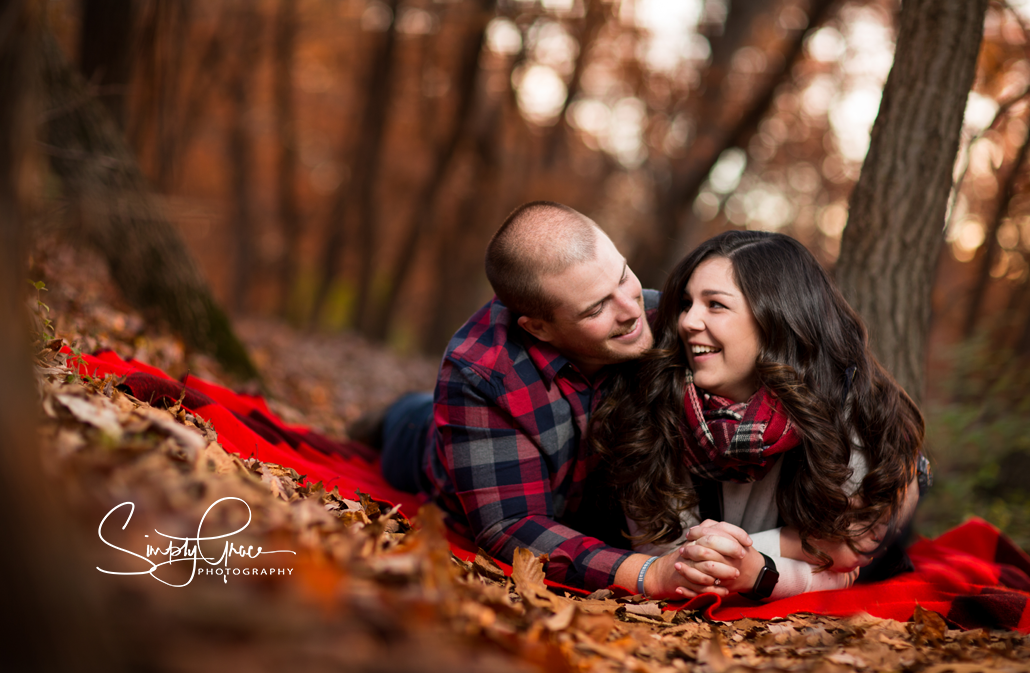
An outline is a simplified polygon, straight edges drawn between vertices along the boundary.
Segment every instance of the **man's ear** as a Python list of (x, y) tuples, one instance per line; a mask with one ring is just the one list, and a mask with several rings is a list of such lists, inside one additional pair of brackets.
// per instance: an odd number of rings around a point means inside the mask
[(531, 318), (527, 316), (520, 316), (516, 323), (523, 329), (541, 341), (549, 342), (553, 338), (553, 334), (550, 322), (537, 318)]

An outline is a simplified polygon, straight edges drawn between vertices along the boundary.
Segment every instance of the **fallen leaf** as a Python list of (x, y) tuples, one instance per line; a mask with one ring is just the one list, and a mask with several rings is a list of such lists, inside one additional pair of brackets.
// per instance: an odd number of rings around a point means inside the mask
[(909, 633), (918, 641), (935, 646), (943, 642), (948, 627), (942, 616), (935, 612), (923, 608), (917, 603), (915, 607), (912, 620), (909, 624)]
[(583, 612), (587, 614), (614, 614), (622, 605), (612, 600), (598, 600), (587, 598), (575, 598), (574, 600), (578, 608)]
[(662, 615), (662, 611), (657, 602), (648, 602), (639, 604), (628, 604), (620, 606), (620, 609), (632, 614), (660, 619)]
[(273, 495), (287, 502), (290, 500), (291, 494), (288, 488), (280, 478), (268, 472), (264, 472), (261, 476), (261, 481), (267, 486)]
[(829, 662), (855, 669), (863, 669), (868, 667), (868, 663), (862, 658), (847, 652), (841, 651), (829, 654), (824, 658)]
[(573, 625), (577, 633), (580, 638), (589, 638), (597, 642), (606, 642), (612, 631), (616, 628), (617, 624), (616, 620), (609, 614), (587, 614), (578, 609), (577, 611)]
[(979, 663), (940, 663), (923, 669), (921, 673), (1014, 673), (1018, 671), (1026, 671), (1028, 667), (1024, 664), (1007, 665), (997, 666), (989, 666)]
[(114, 443), (120, 441), (123, 435), (123, 430), (116, 411), (109, 406), (100, 402), (100, 398), (89, 399), (75, 394), (65, 393), (58, 393), (54, 396), (80, 422), (91, 425), (97, 428)]
[(567, 629), (572, 623), (576, 615), (576, 605), (570, 602), (549, 617), (543, 620), (544, 627), (552, 631), (561, 631)]
[(561, 610), (570, 600), (559, 596), (549, 591), (544, 583), (545, 575), (543, 565), (547, 560), (547, 555), (535, 556), (530, 550), (523, 548), (517, 548), (514, 553), (512, 579), (515, 584), (515, 589), (519, 596), (531, 606), (556, 612)]
[(732, 654), (724, 645), (718, 629), (713, 629), (709, 638), (702, 642), (697, 655), (697, 660), (699, 664), (706, 665), (715, 673), (721, 673), (729, 668), (733, 663)]
[(204, 439), (202, 434), (197, 428), (190, 428), (178, 422), (166, 411), (149, 407), (142, 407), (135, 410), (135, 414), (144, 418), (150, 427), (159, 429), (178, 443), (194, 457), (207, 443)]
[(498, 582), (503, 582), (506, 576), (499, 566), (496, 563), (484, 550), (479, 549), (476, 557), (472, 565), (472, 570), (479, 575)]

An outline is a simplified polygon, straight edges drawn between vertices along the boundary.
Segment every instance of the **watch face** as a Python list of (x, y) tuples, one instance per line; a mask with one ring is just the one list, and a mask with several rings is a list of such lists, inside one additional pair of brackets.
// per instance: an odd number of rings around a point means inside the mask
[(768, 598), (772, 593), (779, 579), (779, 575), (777, 571), (766, 566), (762, 570), (755, 586), (754, 592), (764, 598)]
[(751, 592), (743, 595), (752, 600), (761, 600), (770, 597), (779, 579), (779, 575), (775, 568), (775, 563), (767, 555), (763, 554), (765, 564), (760, 571), (753, 588)]

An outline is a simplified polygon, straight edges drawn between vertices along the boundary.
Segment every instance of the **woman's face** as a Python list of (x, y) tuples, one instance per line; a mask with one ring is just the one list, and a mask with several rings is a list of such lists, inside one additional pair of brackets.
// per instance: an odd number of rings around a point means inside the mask
[(698, 266), (690, 277), (684, 290), (683, 307), (678, 320), (679, 335), (686, 349), (696, 385), (707, 392), (739, 402), (745, 401), (752, 396), (758, 387), (756, 363), (761, 345), (758, 326), (750, 307), (734, 279), (730, 259), (723, 257), (708, 258)]

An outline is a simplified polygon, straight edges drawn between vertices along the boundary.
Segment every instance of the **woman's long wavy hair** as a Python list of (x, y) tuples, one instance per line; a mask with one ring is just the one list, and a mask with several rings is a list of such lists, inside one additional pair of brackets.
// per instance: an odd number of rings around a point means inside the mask
[[(905, 488), (913, 478), (924, 435), (924, 419), (915, 404), (869, 351), (865, 326), (812, 255), (797, 241), (782, 234), (731, 230), (706, 241), (679, 263), (665, 284), (654, 324), (655, 346), (640, 360), (620, 365), (612, 377), (609, 393), (594, 414), (589, 441), (605, 459), (610, 477), (627, 514), (641, 526), (638, 542), (673, 542), (682, 534), (681, 513), (697, 505), (684, 460), (684, 392), (689, 357), (677, 330), (687, 282), (702, 261), (719, 257), (729, 258), (737, 284), (748, 302), (760, 330), (761, 347), (757, 363), (758, 382), (779, 399), (802, 437), (801, 446), (785, 453), (776, 500), (782, 520), (798, 529), (805, 551), (829, 566), (830, 558), (813, 547), (809, 538), (851, 541), (887, 513), (892, 528)], [(849, 466), (851, 447), (856, 443), (865, 448), (870, 468), (856, 494), (865, 502), (863, 507), (852, 506), (846, 484), (852, 472)]]

